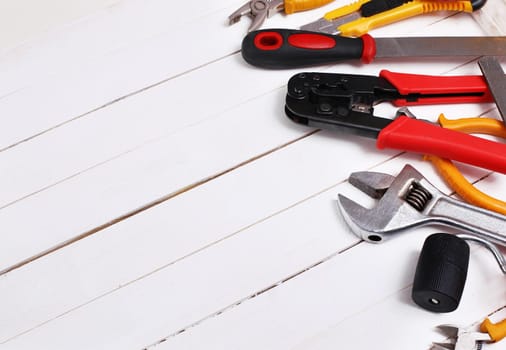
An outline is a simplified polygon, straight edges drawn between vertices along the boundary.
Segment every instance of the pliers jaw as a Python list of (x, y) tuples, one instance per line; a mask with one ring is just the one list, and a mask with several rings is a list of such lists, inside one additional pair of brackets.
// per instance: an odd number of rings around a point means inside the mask
[(398, 97), (398, 92), (390, 83), (381, 77), (357, 75), (314, 73), (301, 73), (292, 77), (288, 83), (285, 110), (288, 117), (298, 123), (319, 128), (343, 130), (353, 134), (372, 138), (376, 138), (381, 130), (393, 121), (392, 120), (374, 116), (374, 105), (385, 99), (390, 100)]
[(440, 350), (448, 349), (453, 350), (476, 350), (481, 349), (482, 342), (491, 342), (493, 341), (490, 335), (486, 333), (472, 331), (466, 328), (461, 328), (457, 326), (453, 325), (440, 325), (436, 327), (443, 333), (443, 334), (449, 338), (450, 342), (448, 343), (433, 343), (433, 348)]
[(242, 16), (248, 16), (252, 18), (252, 22), (248, 30), (250, 32), (259, 29), (265, 20), (267, 18), (271, 16), (275, 13), (283, 10), (284, 6), (284, 0), (251, 0), (243, 5), (229, 16), (229, 25), (233, 24), (239, 21)]

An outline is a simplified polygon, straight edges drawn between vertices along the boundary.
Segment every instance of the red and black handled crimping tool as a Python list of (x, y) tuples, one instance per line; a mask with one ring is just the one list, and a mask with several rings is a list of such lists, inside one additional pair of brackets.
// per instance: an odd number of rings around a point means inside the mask
[(300, 73), (292, 77), (288, 83), (285, 110), (288, 117), (297, 123), (324, 129), (337, 129), (363, 136), (377, 139), (377, 148), (382, 149), (387, 148), (439, 156), (499, 172), (506, 173), (506, 145), (460, 132), (443, 128), (434, 123), (413, 118), (401, 113), (396, 119), (390, 119), (374, 116), (373, 106), (386, 100), (397, 106), (448, 103), (473, 103), (492, 102), (493, 98), (482, 76), (433, 76), (396, 73), (384, 70), (377, 76), (347, 74), (319, 73)]

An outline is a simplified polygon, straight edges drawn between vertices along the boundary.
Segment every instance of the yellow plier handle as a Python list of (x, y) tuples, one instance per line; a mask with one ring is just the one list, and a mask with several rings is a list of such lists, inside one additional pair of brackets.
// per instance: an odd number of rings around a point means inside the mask
[(284, 10), (286, 14), (291, 14), (297, 12), (304, 11), (320, 7), (329, 3), (333, 1), (334, 0), (285, 0), (284, 3)]
[(480, 330), (483, 332), (487, 332), (490, 336), (494, 342), (501, 340), (506, 337), (506, 319), (494, 324), (487, 317), (482, 323), (480, 326)]
[(337, 18), (345, 16), (350, 14), (356, 12), (360, 11), (361, 7), (366, 3), (370, 1), (371, 0), (357, 0), (347, 5), (343, 6), (331, 11), (326, 13), (323, 17), (324, 18), (329, 21), (331, 21)]
[(342, 36), (360, 36), (365, 34), (371, 30), (378, 27), (423, 14), (439, 11), (469, 12), (473, 12), (473, 8), (471, 2), (467, 0), (463, 1), (444, 1), (418, 0), (414, 0), (405, 4), (390, 10), (368, 17), (363, 17), (353, 21), (344, 24), (338, 27), (338, 30)]
[[(473, 186), (461, 173), (451, 160), (441, 158), (432, 155), (428, 155), (424, 157), (431, 161), (443, 178), (454, 191), (462, 198), (466, 201), (477, 206), (506, 215), (506, 202), (500, 200), (490, 196), (482, 192)], [(506, 127), (501, 121), (487, 118), (467, 118), (455, 120), (450, 120), (446, 118), (441, 114), (438, 121), (442, 127), (466, 133), (477, 133), (497, 136), (506, 139)]]

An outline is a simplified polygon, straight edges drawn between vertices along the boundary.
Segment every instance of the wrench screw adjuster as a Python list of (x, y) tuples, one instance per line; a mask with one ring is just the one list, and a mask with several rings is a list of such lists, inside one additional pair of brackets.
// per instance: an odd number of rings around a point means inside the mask
[(432, 196), (429, 191), (424, 188), (423, 186), (416, 182), (413, 182), (410, 187), (406, 195), (405, 200), (414, 208), (419, 211), (423, 211), (427, 204), (432, 198)]

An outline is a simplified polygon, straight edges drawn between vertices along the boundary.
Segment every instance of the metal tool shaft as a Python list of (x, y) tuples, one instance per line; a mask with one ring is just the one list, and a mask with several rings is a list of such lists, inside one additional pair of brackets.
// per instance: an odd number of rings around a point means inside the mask
[(492, 56), (502, 56), (506, 55), (506, 37), (495, 36), (497, 37), (489, 36), (491, 37), (409, 37), (387, 38), (376, 38), (376, 58), (387, 57), (433, 57), (444, 56), (448, 57), (463, 56), (475, 56), (479, 55)]
[(499, 232), (506, 232), (506, 217), (502, 215), (494, 213), (449, 197), (445, 195), (438, 195), (432, 200), (434, 201), (427, 213), (427, 215), (433, 222), (437, 222), (454, 227), (459, 228), (474, 234), (479, 237), (506, 247), (506, 237)]
[(504, 72), (497, 58), (493, 56), (486, 56), (479, 59), (478, 62), (481, 70), (489, 87), (491, 93), (495, 101), (504, 123), (506, 123), (506, 77), (504, 76)]

